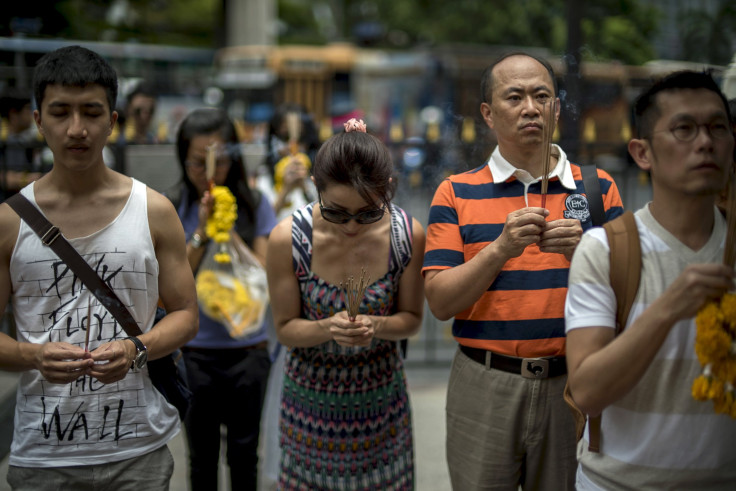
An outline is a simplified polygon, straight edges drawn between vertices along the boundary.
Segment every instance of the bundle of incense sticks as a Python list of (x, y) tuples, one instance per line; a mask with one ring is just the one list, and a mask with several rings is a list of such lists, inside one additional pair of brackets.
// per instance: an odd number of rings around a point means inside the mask
[(736, 260), (736, 173), (732, 170), (729, 177), (726, 207), (727, 231), (724, 254), (724, 264), (728, 265), (733, 267)]
[(286, 114), (286, 119), (287, 131), (289, 142), (289, 148), (291, 155), (297, 154), (298, 149), (298, 144), (300, 136), (300, 117), (299, 113), (295, 112), (290, 112)]
[[(366, 271), (361, 266), (361, 272), (359, 280), (356, 282), (355, 278), (352, 274), (347, 278), (345, 290), (346, 292), (346, 307), (348, 316), (353, 322), (359, 313), (359, 308), (363, 298), (366, 289), (370, 281), (370, 276), (366, 274)], [(340, 286), (342, 287), (342, 282)]]
[(543, 159), (541, 189), (542, 202), (541, 203), (542, 208), (546, 208), (546, 200), (548, 189), (552, 143), (552, 139), (554, 132), (556, 108), (556, 100), (552, 100), (550, 104), (543, 104), (543, 122), (542, 137), (544, 150), (543, 155)]
[(214, 177), (216, 169), (217, 161), (217, 143), (212, 143), (207, 147), (207, 151), (205, 163), (205, 173), (208, 184), (211, 192), (214, 185)]

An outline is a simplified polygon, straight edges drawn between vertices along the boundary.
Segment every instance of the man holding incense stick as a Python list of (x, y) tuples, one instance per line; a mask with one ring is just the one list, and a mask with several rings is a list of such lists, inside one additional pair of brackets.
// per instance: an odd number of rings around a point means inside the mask
[[(101, 154), (116, 122), (117, 75), (112, 67), (98, 54), (78, 46), (70, 46), (45, 54), (34, 70), (35, 122), (54, 156), (52, 171), (20, 190), (31, 208), (39, 208), (63, 238), (47, 233), (43, 239), (5, 202), (0, 208), (0, 313), (11, 300), (17, 327), (16, 339), (0, 333), (0, 369), (20, 372), (7, 480), (13, 490), (104, 489), (168, 490), (174, 460), (166, 445), (181, 429), (177, 410), (152, 385), (146, 360), (162, 359), (197, 333), (198, 313), (194, 280), (187, 261), (183, 229), (169, 200), (139, 182), (107, 168)], [(95, 298), (69, 264), (61, 260), (51, 248), (65, 239), (113, 291), (143, 332), (138, 336), (128, 336), (105, 305)], [(152, 328), (159, 297), (169, 313)], [(90, 330), (88, 351), (84, 341)]]
[[(450, 177), (440, 184), (431, 205), (423, 270), (427, 300), (434, 315), (443, 320), (454, 317), (453, 334), (459, 344), (451, 372), (447, 398), (447, 459), (454, 490), (509, 489), (565, 490), (574, 486), (576, 436), (573, 418), (562, 397), (566, 378), (563, 312), (569, 262), (584, 230), (593, 226), (579, 166), (569, 163), (563, 150), (549, 142), (559, 111), (554, 73), (546, 61), (518, 52), (505, 55), (486, 69), (481, 82), (481, 114), (499, 142), (489, 159), (471, 171)], [(608, 174), (597, 171), (607, 220), (623, 212), (617, 187)], [(548, 193), (542, 196), (543, 179)]]
[[(723, 253), (734, 253), (735, 203), (729, 199), (728, 224), (716, 207), (716, 199), (731, 175), (734, 142), (726, 100), (710, 74), (687, 71), (672, 73), (647, 89), (635, 103), (636, 136), (627, 147), (636, 164), (651, 175), (653, 200), (634, 214), (641, 247), (641, 275), (628, 319), (619, 319), (624, 330), (615, 336), (617, 301), (609, 279), (609, 270), (625, 266), (610, 263), (607, 235), (598, 229), (585, 234), (572, 260), (565, 314), (570, 389), (577, 406), (590, 417), (601, 416), (598, 453), (588, 450), (589, 432), (587, 428), (581, 445), (577, 481), (578, 490), (733, 489), (736, 478), (736, 408), (733, 404), (733, 372), (730, 368), (730, 382), (722, 377), (724, 365), (734, 366), (733, 337), (722, 325), (734, 321), (733, 310), (728, 311), (726, 298), (718, 305), (724, 293), (734, 288), (733, 256), (727, 258)], [(698, 400), (700, 381), (714, 402)]]

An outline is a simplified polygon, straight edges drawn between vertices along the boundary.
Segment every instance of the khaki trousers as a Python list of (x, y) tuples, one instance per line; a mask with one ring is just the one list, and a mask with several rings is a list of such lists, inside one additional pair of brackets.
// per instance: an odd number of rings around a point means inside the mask
[(80, 466), (40, 468), (33, 468), (10, 466), (8, 471), (7, 480), (14, 491), (55, 491), (62, 490), (85, 491), (163, 491), (169, 490), (169, 482), (174, 470), (174, 459), (166, 444), (158, 449), (135, 458), (103, 464)]
[(574, 422), (571, 412), (562, 399), (566, 376), (543, 379), (528, 379), (519, 375), (488, 368), (471, 359), (458, 350), (455, 355), (449, 380), (446, 410), (447, 435), (446, 448), (450, 477), (453, 489), (457, 491), (488, 490), (501, 490), (516, 491), (520, 485), (523, 490), (561, 491), (574, 489), (576, 466), (576, 442)]

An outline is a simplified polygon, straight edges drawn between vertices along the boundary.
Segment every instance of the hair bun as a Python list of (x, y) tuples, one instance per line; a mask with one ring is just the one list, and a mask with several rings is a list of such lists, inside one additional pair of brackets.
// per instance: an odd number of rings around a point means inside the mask
[(345, 132), (357, 131), (365, 133), (367, 132), (367, 128), (365, 124), (362, 119), (360, 120), (353, 118), (344, 123)]

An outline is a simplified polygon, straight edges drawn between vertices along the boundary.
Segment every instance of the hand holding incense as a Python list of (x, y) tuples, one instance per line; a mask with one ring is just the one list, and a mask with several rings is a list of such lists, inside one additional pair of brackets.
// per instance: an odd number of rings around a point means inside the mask
[(556, 108), (556, 99), (549, 104), (549, 111), (546, 102), (543, 106), (543, 126), (542, 130), (543, 158), (541, 189), (542, 208), (546, 208), (546, 198), (548, 190), (548, 186), (550, 167), (552, 138), (554, 131)]
[[(346, 294), (346, 308), (350, 321), (353, 322), (359, 313), (359, 309), (367, 287), (370, 281), (370, 276), (366, 274), (365, 268), (361, 268), (361, 274), (359, 279), (357, 282), (354, 276), (350, 275), (347, 279), (345, 288)], [(342, 283), (340, 285), (342, 288)]]

